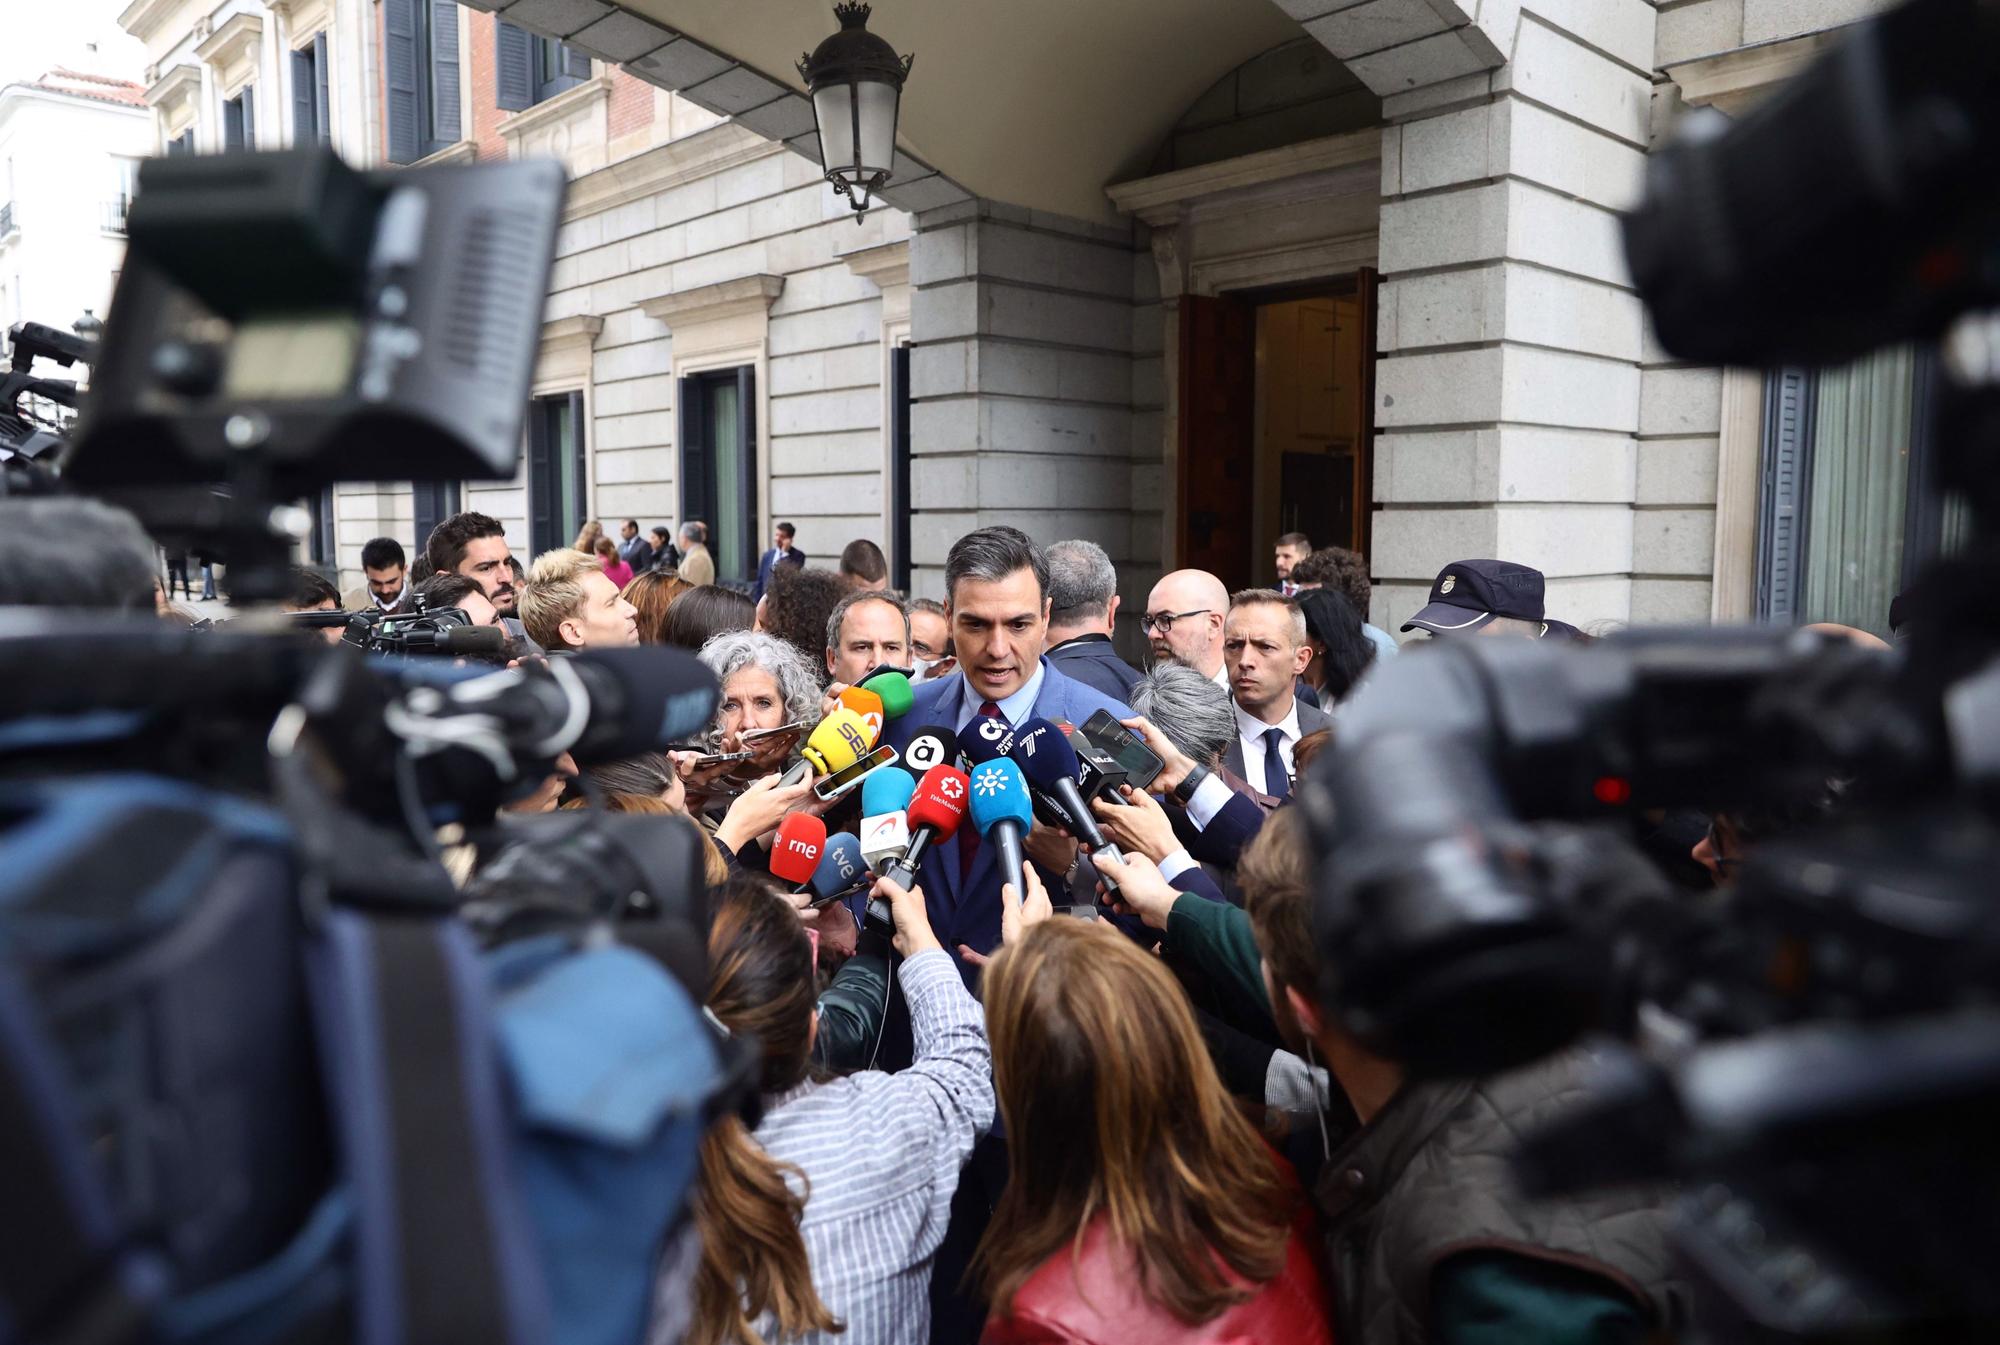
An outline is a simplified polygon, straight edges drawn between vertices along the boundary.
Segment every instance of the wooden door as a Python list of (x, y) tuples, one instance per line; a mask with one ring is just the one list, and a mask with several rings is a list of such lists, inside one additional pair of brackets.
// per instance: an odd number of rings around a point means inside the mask
[(1252, 529), (1255, 449), (1255, 310), (1250, 303), (1228, 297), (1187, 296), (1181, 300), (1179, 347), (1178, 489), (1179, 517), (1177, 552), (1179, 566), (1206, 570), (1218, 576), (1231, 592), (1253, 583)]

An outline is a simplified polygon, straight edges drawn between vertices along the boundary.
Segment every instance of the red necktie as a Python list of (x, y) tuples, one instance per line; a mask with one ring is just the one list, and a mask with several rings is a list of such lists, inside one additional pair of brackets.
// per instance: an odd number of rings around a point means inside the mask
[[(980, 837), (975, 828), (967, 825), (961, 827), (959, 834), (959, 848), (960, 884), (961, 890), (968, 881), (980, 842)], [(979, 717), (1002, 718), (1000, 708), (991, 700), (983, 702), (978, 712)], [(1018, 882), (1018, 874), (1014, 880)]]

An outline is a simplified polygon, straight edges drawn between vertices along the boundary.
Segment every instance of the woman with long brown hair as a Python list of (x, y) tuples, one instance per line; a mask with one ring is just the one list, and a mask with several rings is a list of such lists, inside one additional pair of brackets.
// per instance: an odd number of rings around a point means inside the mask
[(908, 1069), (892, 1074), (872, 1070), (823, 1082), (810, 1077), (818, 1025), (810, 944), (797, 913), (767, 880), (744, 876), (726, 888), (711, 926), (709, 1008), (730, 1032), (754, 1037), (761, 1053), (764, 1112), (752, 1139), (731, 1121), (705, 1141), (697, 1219), (705, 1250), (697, 1288), (695, 1343), (824, 1340), (840, 1329), (854, 1345), (921, 1345), (929, 1338), (929, 1271), (945, 1232), (961, 1168), (995, 1114), (989, 1055), (980, 1009), (930, 927), (921, 890), (877, 884), (895, 917), (896, 978), (908, 1006), (916, 1058)]
[(668, 611), (677, 597), (695, 587), (673, 574), (653, 569), (637, 574), (624, 588), (620, 595), (635, 608), (638, 637), (642, 645), (665, 644), (664, 631)]
[(1320, 1345), (1331, 1341), (1325, 1290), (1312, 1256), (1310, 1214), (1292, 1172), (1236, 1108), (1220, 1082), (1184, 997), (1168, 972), (1117, 930), (1099, 923), (1059, 920), (1039, 924), (992, 960), (982, 982), (999, 1102), (1010, 1146), (1011, 1175), (974, 1260), (992, 1309), (982, 1345), (1024, 1345), (1025, 1341), (1178, 1343), (1254, 1339)]

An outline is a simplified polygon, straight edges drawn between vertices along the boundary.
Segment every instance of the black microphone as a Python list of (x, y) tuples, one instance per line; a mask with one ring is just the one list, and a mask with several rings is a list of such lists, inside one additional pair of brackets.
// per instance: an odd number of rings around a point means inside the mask
[[(1014, 741), (1007, 755), (1020, 767), (1033, 794), (1059, 819), (1060, 825), (1096, 853), (1104, 853), (1118, 859), (1119, 853), (1105, 838), (1077, 784), (1079, 765), (1076, 752), (1060, 729), (1044, 718), (1026, 720), (1014, 733)], [(1115, 894), (1118, 885), (1109, 875), (1100, 874), (1100, 880)]]
[(920, 780), (933, 768), (940, 765), (957, 766), (960, 754), (957, 736), (952, 729), (939, 725), (926, 725), (916, 729), (904, 750), (901, 764), (914, 777)]
[(710, 726), (720, 688), (713, 674), (691, 654), (659, 645), (590, 651), (513, 668), (430, 690), (436, 694), (410, 704), (417, 714), (434, 718), (481, 713), (496, 718), (512, 751), (534, 759), (550, 760), (567, 750), (581, 766), (668, 747)]

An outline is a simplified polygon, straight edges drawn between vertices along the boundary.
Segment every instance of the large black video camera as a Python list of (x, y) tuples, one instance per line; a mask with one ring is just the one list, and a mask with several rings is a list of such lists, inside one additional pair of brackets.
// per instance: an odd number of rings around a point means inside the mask
[[(703, 1022), (707, 916), (699, 834), (685, 820), (576, 811), (513, 819), (508, 804), (539, 797), (560, 763), (587, 765), (679, 742), (710, 724), (718, 688), (708, 671), (678, 650), (622, 649), (496, 669), (381, 653), (498, 654), (505, 637), (455, 609), (398, 616), (325, 612), (195, 631), (146, 616), (101, 619), (17, 608), (0, 617), (0, 1240), (0, 1342), (643, 1340), (665, 1261), (677, 1266), (700, 1136), (716, 1112), (754, 1102), (753, 1056)], [(154, 160), (142, 166), (127, 257), (80, 422), (66, 440), (36, 439), (38, 484), (100, 497), (128, 506), (160, 541), (226, 560), (237, 600), (282, 594), (302, 496), (338, 480), (507, 479), (515, 470), (563, 184), (552, 162), (353, 173), (325, 148)], [(31, 332), (14, 349), (60, 356), (85, 353)], [(287, 628), (334, 624), (351, 640), (334, 645)], [(462, 886), (473, 853), (486, 875)]]
[[(1664, 345), (1682, 358), (1765, 365), (1844, 360), (1896, 341), (1944, 338), (1943, 485), (1961, 497), (1974, 525), (1963, 549), (1931, 565), (1907, 596), (1909, 638), (1893, 653), (1802, 630), (1709, 630), (1625, 632), (1578, 651), (1506, 640), (1442, 642), (1376, 676), (1345, 710), (1336, 743), (1301, 790), (1322, 874), (1315, 913), (1325, 1000), (1351, 1032), (1417, 1074), (1490, 1074), (1535, 1059), (1593, 1032), (1632, 1040), (1586, 1106), (1527, 1139), (1517, 1169), (1531, 1194), (1673, 1179), (1685, 1185), (1676, 1231), (1705, 1340), (1983, 1339), (2000, 1320), (2000, 1286), (1988, 1263), (2000, 1229), (2000, 1170), (1989, 1141), (2000, 1113), (2000, 505), (2000, 364), (1989, 310), (2000, 298), (2000, 6), (1973, 0), (1917, 0), (1852, 30), (1839, 48), (1734, 126), (1699, 125), (1650, 159), (1646, 197), (1625, 223), (1630, 262)], [(1681, 806), (1822, 818), (1750, 851), (1731, 890), (1706, 899), (1670, 889), (1631, 843), (1641, 811)]]

